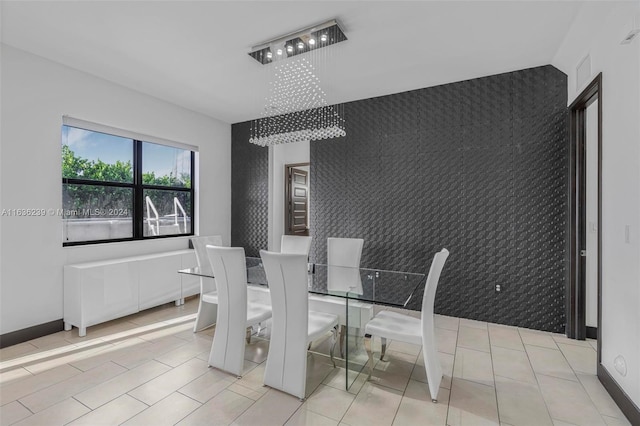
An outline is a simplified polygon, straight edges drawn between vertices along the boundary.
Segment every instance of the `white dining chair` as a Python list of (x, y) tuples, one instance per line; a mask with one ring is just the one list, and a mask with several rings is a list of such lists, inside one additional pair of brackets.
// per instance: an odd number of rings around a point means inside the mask
[[(355, 294), (363, 294), (362, 282), (359, 269), (364, 240), (355, 238), (327, 238), (327, 290), (343, 293), (348, 292)], [(311, 295), (310, 300), (310, 307), (314, 310), (338, 315), (340, 323), (340, 334), (339, 341), (341, 357), (344, 357), (344, 342), (347, 332), (346, 326), (347, 322), (346, 313), (347, 306), (344, 298), (333, 296)], [(363, 328), (365, 323), (373, 317), (373, 305), (353, 300), (349, 300), (349, 325), (358, 329)]]
[(280, 251), (281, 253), (296, 254), (305, 254), (309, 257), (310, 248), (312, 240), (311, 236), (282, 235), (281, 240), (281, 246)]
[(304, 401), (306, 384), (307, 352), (309, 342), (319, 339), (330, 331), (332, 340), (330, 356), (334, 366), (333, 355), (336, 339), (336, 330), (338, 323), (338, 316), (327, 313), (308, 311), (307, 258), (305, 254), (287, 254), (263, 251), (260, 252), (265, 270), (270, 291), (273, 310), (272, 329), (264, 377), (264, 384), (295, 396)]
[(271, 306), (247, 301), (247, 281), (246, 262), (244, 249), (240, 247), (222, 247), (207, 245), (206, 249), (216, 280), (218, 292), (218, 307), (216, 327), (209, 359), (209, 365), (240, 377), (243, 373), (245, 345), (245, 340), (249, 341), (252, 326), (271, 318)]
[[(200, 277), (200, 293), (198, 310), (193, 331), (197, 332), (207, 328), (215, 324), (217, 315), (218, 299), (216, 283), (214, 278)], [(205, 247), (208, 245), (223, 246), (222, 238), (219, 234), (211, 236), (193, 237), (191, 241), (195, 252), (197, 264), (200, 271), (212, 275), (212, 271)]]
[(446, 260), (449, 255), (449, 251), (443, 248), (440, 252), (436, 253), (432, 262), (426, 282), (423, 297), (421, 315), (420, 319), (392, 311), (380, 311), (365, 327), (365, 346), (369, 359), (369, 379), (373, 370), (373, 355), (371, 349), (371, 341), (374, 336), (381, 337), (383, 343), (380, 357), (382, 361), (386, 350), (386, 339), (399, 341), (413, 344), (422, 345), (422, 350), (430, 394), (433, 402), (437, 402), (437, 397), (442, 377), (442, 370), (438, 356), (436, 347), (434, 323), (434, 304), (436, 291), (440, 276)]

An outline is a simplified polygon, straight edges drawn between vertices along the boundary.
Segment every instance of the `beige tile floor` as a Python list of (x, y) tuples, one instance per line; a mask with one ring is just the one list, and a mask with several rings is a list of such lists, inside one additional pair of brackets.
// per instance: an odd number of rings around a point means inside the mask
[(7, 425), (253, 425), (524, 425), (618, 425), (629, 424), (595, 376), (596, 362), (595, 341), (574, 341), (560, 335), (437, 315), (437, 334), (440, 358), (445, 375), (436, 405), (430, 401), (420, 346), (392, 342), (388, 349), (388, 361), (377, 361), (370, 382), (362, 372), (348, 392), (344, 388), (344, 370), (339, 367), (334, 369), (326, 357), (314, 353), (308, 357), (307, 400), (303, 401), (261, 385), (268, 348), (268, 340), (257, 338), (246, 348), (245, 373), (241, 379), (208, 367), (207, 360), (214, 328), (193, 334), (192, 327), (198, 300), (193, 298), (180, 308), (169, 304), (118, 320), (89, 328), (86, 338), (78, 337), (76, 329), (47, 336), (0, 350), (0, 425)]

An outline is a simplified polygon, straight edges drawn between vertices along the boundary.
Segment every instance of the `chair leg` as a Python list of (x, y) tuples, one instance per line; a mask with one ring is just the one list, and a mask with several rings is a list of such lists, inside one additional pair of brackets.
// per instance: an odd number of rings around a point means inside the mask
[(387, 343), (387, 339), (385, 338), (381, 338), (381, 351), (380, 360), (383, 361), (385, 360), (383, 359), (386, 352)]
[(373, 355), (371, 345), (372, 336), (369, 334), (365, 334), (363, 342), (366, 351), (368, 356), (369, 372), (367, 380), (369, 380), (371, 377), (373, 369)]
[(344, 360), (344, 343), (345, 337), (347, 333), (347, 329), (345, 325), (341, 325), (340, 332), (340, 337), (339, 335), (340, 341), (340, 355)]
[(251, 342), (252, 327), (247, 327), (246, 330), (246, 340), (247, 344), (250, 344)]
[[(334, 358), (334, 351), (337, 340), (337, 329), (335, 326), (332, 330), (332, 342), (330, 350), (330, 358), (335, 369), (336, 365)], [(309, 346), (309, 348), (311, 344), (310, 342)]]

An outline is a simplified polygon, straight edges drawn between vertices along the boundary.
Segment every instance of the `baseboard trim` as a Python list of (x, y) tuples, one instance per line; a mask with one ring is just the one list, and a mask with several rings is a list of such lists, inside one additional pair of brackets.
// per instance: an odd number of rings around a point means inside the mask
[(630, 423), (634, 425), (640, 425), (640, 410), (609, 373), (602, 364), (598, 364), (597, 369), (597, 375), (600, 381), (627, 418)]
[(17, 344), (30, 340), (61, 331), (64, 329), (64, 321), (61, 319), (45, 323), (0, 335), (0, 348), (3, 348)]
[(597, 327), (593, 327), (587, 326), (586, 329), (586, 337), (592, 339), (597, 339)]

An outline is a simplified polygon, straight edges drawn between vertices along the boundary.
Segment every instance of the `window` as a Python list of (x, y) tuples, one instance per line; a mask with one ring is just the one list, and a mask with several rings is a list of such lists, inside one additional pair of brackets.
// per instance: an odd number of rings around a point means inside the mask
[(148, 138), (100, 125), (86, 125), (78, 120), (67, 119), (62, 128), (63, 245), (73, 245), (154, 238), (183, 235), (193, 235), (193, 204), (194, 194), (192, 179), (195, 157), (194, 151), (183, 147), (144, 140)]

